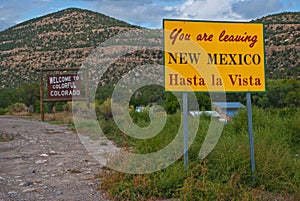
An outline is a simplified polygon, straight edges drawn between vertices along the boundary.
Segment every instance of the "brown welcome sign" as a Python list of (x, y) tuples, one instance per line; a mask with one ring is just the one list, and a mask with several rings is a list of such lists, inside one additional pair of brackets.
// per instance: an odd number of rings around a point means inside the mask
[(81, 98), (81, 76), (77, 74), (60, 74), (58, 75), (48, 75), (47, 78), (48, 98), (51, 99), (56, 99), (71, 100), (75, 98)]

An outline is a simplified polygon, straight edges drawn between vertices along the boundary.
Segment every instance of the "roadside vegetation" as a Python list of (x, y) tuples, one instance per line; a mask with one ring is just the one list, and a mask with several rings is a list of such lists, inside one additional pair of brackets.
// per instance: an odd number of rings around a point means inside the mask
[[(265, 109), (276, 108), (294, 108), (300, 107), (300, 80), (292, 79), (284, 79), (282, 80), (267, 80), (267, 92), (254, 94), (252, 95), (253, 103), (257, 107)], [(40, 113), (40, 105), (39, 84), (35, 83), (25, 84), (17, 88), (4, 88), (0, 89), (0, 115), (12, 113), (17, 113), (14, 111), (14, 104), (24, 103), (26, 108), (32, 107), (32, 113)], [(157, 86), (147, 86), (134, 93), (129, 103), (132, 107), (141, 106), (145, 106), (153, 104), (157, 104), (161, 105), (166, 109), (168, 113), (175, 113), (179, 107), (176, 99), (172, 94), (164, 93), (163, 87)], [(98, 88), (95, 97), (97, 104), (103, 104), (103, 102), (110, 98), (113, 90), (114, 89), (113, 84), (108, 84)], [(205, 93), (200, 94), (196, 94), (197, 99), (201, 110), (210, 110), (211, 105), (209, 95)], [(66, 102), (60, 102), (54, 103), (45, 103), (45, 109), (46, 113), (51, 113), (54, 105), (60, 111), (71, 111)], [(237, 101), (246, 104), (245, 94), (227, 94), (227, 101)]]
[[(225, 125), (221, 137), (213, 151), (203, 160), (199, 159), (198, 154), (210, 123), (220, 123), (206, 116), (201, 117), (198, 132), (195, 140), (189, 149), (189, 167), (186, 172), (182, 158), (163, 170), (153, 173), (138, 175), (126, 174), (106, 169), (98, 176), (102, 178), (102, 183), (99, 188), (106, 191), (108, 196), (114, 200), (150, 200), (170, 198), (186, 200), (297, 200), (300, 196), (300, 99), (300, 81), (291, 79), (289, 80), (268, 80), (267, 85), (268, 92), (263, 94), (253, 94), (253, 123), (255, 146), (256, 171), (252, 172), (250, 168), (250, 161), (246, 110), (242, 109), (234, 119)], [(111, 86), (98, 88), (94, 105), (99, 122), (106, 136), (118, 146), (130, 149), (137, 153), (148, 153), (156, 151), (164, 147), (170, 143), (176, 134), (181, 120), (181, 115), (178, 102), (172, 94), (166, 94), (161, 87), (152, 86), (141, 89), (132, 96), (130, 114), (135, 124), (144, 127), (150, 124), (149, 111), (148, 106), (152, 104), (159, 104), (164, 107), (167, 112), (167, 123), (163, 130), (153, 138), (146, 140), (139, 140), (129, 137), (117, 128), (111, 114), (110, 103)], [(31, 105), (34, 114), (39, 112), (39, 94), (36, 90), (37, 86), (31, 84), (16, 89), (1, 89), (0, 98), (0, 114), (16, 114), (28, 109)], [(50, 103), (46, 105), (47, 119), (56, 122), (66, 122), (66, 114), (70, 114), (71, 107), (69, 103), (63, 102), (59, 103)], [(210, 100), (208, 94), (197, 94), (200, 110), (210, 110)], [(245, 98), (243, 94), (228, 94), (228, 101), (239, 101), (245, 104)], [(141, 112), (135, 112), (135, 106), (145, 106), (145, 110)], [(53, 106), (59, 111), (64, 111), (63, 115), (54, 115)], [(71, 115), (69, 115), (68, 124), (72, 124)], [(190, 122), (194, 119), (190, 117)]]
[[(139, 175), (126, 174), (107, 170), (102, 173), (103, 181), (100, 188), (107, 191), (112, 200), (148, 200), (162, 198), (177, 198), (183, 200), (295, 200), (300, 197), (300, 124), (300, 109), (279, 109), (265, 110), (254, 107), (253, 112), (255, 147), (256, 170), (253, 174), (250, 168), (250, 162), (246, 110), (241, 110), (238, 116), (225, 126), (220, 139), (213, 151), (203, 161), (198, 158), (199, 151), (211, 120), (207, 117), (202, 117), (196, 139), (189, 149), (189, 170), (185, 170), (182, 158), (165, 169), (154, 173)], [(120, 146), (133, 147), (136, 153), (147, 153), (155, 151), (167, 145), (177, 132), (181, 119), (180, 113), (168, 115), (167, 126), (154, 138), (150, 140), (137, 140), (129, 138), (115, 127), (113, 120), (108, 119), (103, 129), (108, 137), (116, 142)], [(148, 121), (147, 110), (141, 113), (130, 112), (138, 125)]]

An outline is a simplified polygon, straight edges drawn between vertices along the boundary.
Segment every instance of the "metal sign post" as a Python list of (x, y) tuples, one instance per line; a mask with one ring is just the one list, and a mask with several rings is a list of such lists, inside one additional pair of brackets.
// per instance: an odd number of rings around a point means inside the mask
[(40, 109), (41, 117), (41, 121), (44, 121), (44, 105), (43, 98), (44, 94), (43, 89), (43, 70), (44, 69), (40, 68)]
[(187, 171), (188, 169), (188, 102), (187, 93), (183, 93), (183, 123), (184, 139), (184, 165), (186, 169)]
[(254, 172), (256, 168), (255, 169), (255, 164), (254, 147), (254, 141), (253, 134), (252, 117), (252, 108), (251, 97), (251, 93), (247, 93), (246, 95), (247, 99), (247, 105), (248, 123), (248, 132), (249, 138), (250, 150), (250, 154), (251, 170)]

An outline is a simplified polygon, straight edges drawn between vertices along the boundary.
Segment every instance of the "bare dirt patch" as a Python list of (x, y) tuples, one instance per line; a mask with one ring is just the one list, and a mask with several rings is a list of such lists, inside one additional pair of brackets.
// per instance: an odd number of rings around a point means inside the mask
[(82, 144), (77, 134), (66, 126), (60, 125), (53, 125), (43, 122), (36, 121), (21, 117), (14, 117), (0, 116), (0, 132), (1, 136), (0, 145), (0, 200), (96, 200), (107, 200), (104, 193), (99, 191), (98, 188), (101, 183), (101, 179), (96, 176), (101, 172), (102, 165), (92, 157), (91, 157)]

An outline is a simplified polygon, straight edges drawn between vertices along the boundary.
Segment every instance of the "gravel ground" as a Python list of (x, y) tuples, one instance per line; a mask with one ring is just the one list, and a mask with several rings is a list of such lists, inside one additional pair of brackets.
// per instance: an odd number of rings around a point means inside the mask
[[(101, 183), (101, 179), (94, 177), (101, 171), (102, 165), (92, 157), (87, 152), (76, 133), (64, 126), (58, 125), (52, 125), (44, 122), (40, 122), (21, 117), (0, 116), (0, 200), (86, 200), (100, 200), (106, 201), (105, 194), (97, 189)], [(109, 147), (104, 148), (109, 150)]]

